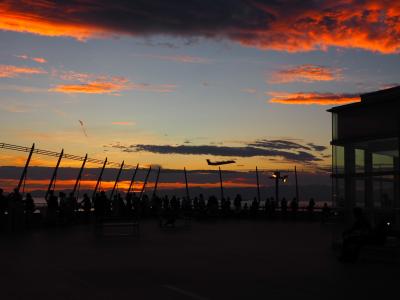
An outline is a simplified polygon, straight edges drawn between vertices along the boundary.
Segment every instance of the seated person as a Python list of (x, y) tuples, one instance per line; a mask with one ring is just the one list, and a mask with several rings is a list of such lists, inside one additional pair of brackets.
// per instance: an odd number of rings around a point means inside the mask
[(355, 261), (358, 257), (361, 246), (365, 244), (370, 238), (372, 231), (370, 223), (365, 216), (362, 209), (358, 207), (353, 208), (353, 213), (355, 220), (353, 226), (347, 230), (343, 231), (343, 240), (342, 251), (340, 259), (343, 261)]

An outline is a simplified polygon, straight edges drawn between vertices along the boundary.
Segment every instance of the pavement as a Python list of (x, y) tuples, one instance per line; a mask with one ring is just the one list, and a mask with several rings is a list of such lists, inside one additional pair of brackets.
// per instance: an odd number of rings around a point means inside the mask
[(204, 299), (338, 299), (342, 298), (365, 299), (380, 299), (399, 294), (400, 274), (400, 264), (384, 257), (373, 259), (363, 258), (353, 264), (344, 264), (339, 262), (331, 248), (332, 240), (332, 227), (315, 222), (265, 221), (261, 220), (200, 222), (192, 221), (190, 229), (180, 226), (174, 229), (160, 229), (156, 220), (147, 220), (141, 223), (140, 237), (96, 236), (91, 225), (79, 225), (66, 228), (37, 228), (18, 235), (0, 235), (0, 299)]

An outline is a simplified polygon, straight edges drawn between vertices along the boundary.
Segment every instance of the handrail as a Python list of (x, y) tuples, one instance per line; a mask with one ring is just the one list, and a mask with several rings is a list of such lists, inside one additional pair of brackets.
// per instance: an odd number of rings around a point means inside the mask
[[(27, 147), (16, 145), (5, 143), (0, 143), (0, 149), (4, 149), (23, 152), (29, 152), (31, 151), (31, 147)], [(35, 148), (33, 151), (34, 154), (36, 154), (54, 157), (60, 157), (61, 153), (62, 152), (58, 152)], [(63, 153), (62, 158), (79, 161), (84, 161), (85, 157), (69, 154)], [(103, 164), (104, 160), (97, 159), (93, 158), (87, 158), (86, 162), (88, 162), (96, 164)], [(111, 162), (107, 161), (107, 166), (120, 167), (122, 167), (120, 163)], [(137, 167), (133, 165), (124, 164), (123, 167), (126, 169), (131, 169)]]

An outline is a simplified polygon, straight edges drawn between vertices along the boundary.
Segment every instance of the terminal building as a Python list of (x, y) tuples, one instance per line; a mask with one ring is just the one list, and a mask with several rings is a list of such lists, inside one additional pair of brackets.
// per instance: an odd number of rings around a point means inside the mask
[(400, 170), (399, 159), (400, 125), (400, 86), (361, 95), (361, 102), (335, 107), (329, 110), (332, 114), (332, 178), (333, 182), (332, 191), (332, 199), (338, 210), (343, 210), (348, 217), (354, 207), (362, 207), (374, 223), (378, 222), (383, 216), (399, 223), (400, 219), (400, 207), (399, 178)]

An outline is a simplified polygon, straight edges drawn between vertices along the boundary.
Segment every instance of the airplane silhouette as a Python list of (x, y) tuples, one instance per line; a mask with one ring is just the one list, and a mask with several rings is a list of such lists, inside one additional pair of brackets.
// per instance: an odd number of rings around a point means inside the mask
[(206, 161), (207, 161), (208, 165), (213, 165), (215, 166), (222, 165), (235, 163), (237, 161), (232, 160), (222, 161), (211, 162), (208, 158)]

